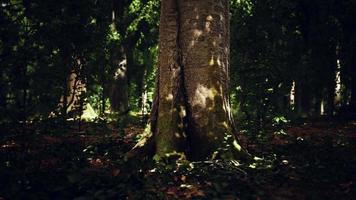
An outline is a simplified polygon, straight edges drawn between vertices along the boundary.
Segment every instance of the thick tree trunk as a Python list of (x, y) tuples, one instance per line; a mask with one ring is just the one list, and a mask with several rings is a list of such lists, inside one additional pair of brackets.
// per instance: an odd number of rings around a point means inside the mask
[(235, 151), (240, 148), (233, 134), (233, 127), (228, 95), (229, 39), (229, 0), (162, 0), (161, 5), (161, 12), (159, 36), (159, 57), (156, 95), (151, 115), (152, 130), (154, 135), (156, 155), (163, 156), (167, 153), (173, 152), (184, 153), (190, 160), (199, 160), (210, 159), (216, 156), (232, 158)]

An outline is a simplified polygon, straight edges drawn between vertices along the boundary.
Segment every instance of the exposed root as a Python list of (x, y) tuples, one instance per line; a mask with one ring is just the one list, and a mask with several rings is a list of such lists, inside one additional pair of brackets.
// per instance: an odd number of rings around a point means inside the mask
[[(146, 128), (146, 130), (143, 134), (143, 136), (130, 151), (126, 153), (125, 158), (125, 160), (137, 159), (140, 158), (151, 157), (154, 155), (155, 151), (155, 145), (154, 138), (152, 132), (150, 128)], [(147, 127), (150, 127), (150, 124), (148, 124)]]

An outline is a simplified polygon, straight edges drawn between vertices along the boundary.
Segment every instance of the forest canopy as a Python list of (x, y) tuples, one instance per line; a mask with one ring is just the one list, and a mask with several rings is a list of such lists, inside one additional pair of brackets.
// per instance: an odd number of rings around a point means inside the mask
[[(105, 116), (107, 112), (143, 111), (147, 114), (152, 98), (157, 52), (159, 13), (159, 1), (65, 1), (61, 2), (49, 1), (13, 1), (1, 2), (1, 84), (0, 90), (2, 122), (11, 122), (41, 120), (49, 117), (54, 112), (68, 119), (68, 111), (57, 109), (70, 102), (63, 102), (70, 93), (69, 81), (71, 72), (75, 72), (78, 80), (85, 85), (85, 92), (80, 93), (83, 102), (76, 101), (72, 111), (82, 112), (87, 104), (91, 105), (98, 116)], [(337, 114), (354, 106), (355, 87), (354, 74), (355, 32), (353, 18), (355, 6), (353, 1), (264, 1), (230, 1), (231, 29), (231, 59), (230, 92), (235, 116), (242, 121), (250, 120), (257, 123), (271, 122), (275, 117), (295, 118)], [(124, 81), (117, 77), (118, 72), (125, 75)], [(124, 69), (120, 69), (120, 62), (125, 61), (125, 66), (121, 65)]]
[[(149, 113), (154, 87), (154, 80), (158, 51), (159, 0), (135, 1), (60, 1), (19, 1), (13, 0), (1, 2), (1, 34), (0, 51), (1, 73), (0, 96), (1, 122), (11, 122), (43, 120), (51, 116), (71, 118), (80, 116), (88, 104), (93, 108), (90, 113), (105, 119), (111, 112), (124, 113), (128, 111)], [(341, 112), (347, 112), (355, 107), (355, 67), (355, 25), (353, 19), (355, 6), (353, 1), (272, 1), (230, 0), (231, 35), (230, 94), (235, 118), (242, 122), (251, 121), (261, 128), (264, 123), (270, 123), (278, 118), (294, 119), (302, 117), (332, 116)], [(77, 98), (69, 98), (71, 94)]]

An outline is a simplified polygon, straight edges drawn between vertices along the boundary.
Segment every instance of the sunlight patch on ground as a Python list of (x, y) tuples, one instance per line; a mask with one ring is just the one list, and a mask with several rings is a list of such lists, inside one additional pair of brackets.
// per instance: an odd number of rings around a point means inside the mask
[(84, 110), (82, 115), (81, 118), (82, 119), (86, 121), (91, 121), (98, 117), (98, 115), (94, 110), (90, 104), (88, 104), (84, 107), (86, 107), (85, 110)]

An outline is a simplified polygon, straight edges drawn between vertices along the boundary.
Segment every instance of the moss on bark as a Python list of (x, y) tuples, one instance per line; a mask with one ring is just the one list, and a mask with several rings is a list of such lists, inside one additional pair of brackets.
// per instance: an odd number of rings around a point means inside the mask
[(151, 120), (153, 124), (153, 130), (156, 157), (161, 157), (173, 152), (184, 153), (189, 160), (225, 159), (231, 159), (243, 153), (233, 133), (228, 93), (229, 43), (229, 2), (225, 0), (208, 0), (204, 1), (188, 0), (183, 1), (173, 0), (163, 0), (161, 4), (161, 12), (159, 38), (159, 61), (156, 92), (157, 108), (153, 110), (154, 116)]

